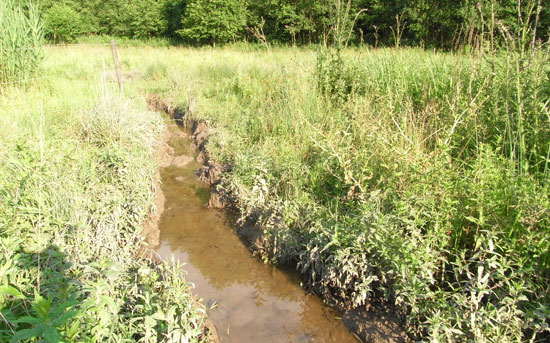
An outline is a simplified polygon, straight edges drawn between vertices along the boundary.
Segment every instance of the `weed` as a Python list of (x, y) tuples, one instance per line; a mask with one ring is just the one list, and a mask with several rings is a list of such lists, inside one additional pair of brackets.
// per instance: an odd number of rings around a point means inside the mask
[[(549, 300), (547, 243), (549, 198), (547, 172), (548, 128), (546, 85), (547, 46), (528, 54), (454, 55), (411, 49), (387, 49), (371, 51), (344, 49), (339, 53), (326, 50), (316, 57), (309, 50), (274, 50), (268, 55), (254, 55), (229, 48), (219, 51), (209, 51), (205, 63), (192, 75), (197, 101), (195, 116), (210, 123), (215, 129), (208, 146), (213, 158), (233, 163), (232, 171), (225, 176), (224, 186), (236, 195), (243, 215), (257, 220), (270, 240), (265, 258), (279, 262), (298, 261), (299, 270), (307, 277), (307, 284), (325, 296), (346, 305), (361, 306), (376, 298), (396, 304), (406, 319), (411, 334), (435, 342), (475, 341), (496, 342), (543, 340), (548, 323), (547, 309)], [(205, 52), (187, 50), (200, 60)], [(176, 98), (183, 90), (175, 90), (166, 95)]]
[[(537, 46), (523, 55), (517, 50), (508, 53), (458, 55), (429, 52), (417, 49), (343, 50), (339, 59), (327, 54), (322, 62), (322, 78), (317, 70), (316, 51), (272, 47), (268, 54), (228, 47), (221, 49), (122, 48), (128, 67), (133, 70), (160, 60), (172, 69), (166, 79), (152, 82), (149, 77), (128, 81), (128, 96), (154, 90), (177, 103), (192, 92), (197, 100), (192, 116), (205, 121), (213, 128), (208, 144), (211, 158), (232, 163), (223, 183), (238, 198), (243, 217), (249, 216), (263, 226), (270, 243), (265, 258), (273, 261), (296, 261), (309, 286), (328, 297), (348, 305), (361, 306), (376, 298), (397, 305), (407, 322), (410, 334), (434, 342), (496, 342), (541, 341), (548, 337), (550, 258), (548, 254), (549, 215), (548, 132), (548, 46)], [(3, 234), (3, 252), (9, 261), (1, 270), (0, 279), (26, 297), (26, 305), (34, 302), (37, 254), (45, 249), (29, 237), (35, 237), (38, 208), (42, 208), (42, 242), (71, 241), (58, 251), (76, 267), (50, 266), (51, 273), (68, 275), (64, 292), (72, 293), (72, 281), (94, 273), (81, 298), (91, 299), (89, 317), (70, 317), (68, 327), (57, 330), (67, 338), (76, 319), (83, 331), (105, 338), (107, 331), (131, 338), (137, 332), (161, 336), (170, 325), (150, 318), (164, 318), (167, 286), (153, 280), (162, 272), (136, 274), (142, 267), (152, 272), (154, 268), (140, 263), (140, 268), (118, 268), (131, 265), (127, 258), (133, 246), (132, 231), (148, 208), (150, 166), (145, 156), (151, 137), (159, 129), (149, 115), (129, 115), (115, 101), (113, 110), (101, 110), (101, 104), (90, 112), (67, 111), (76, 95), (81, 99), (77, 107), (94, 108), (96, 93), (76, 85), (70, 77), (44, 84), (42, 98), (54, 102), (46, 107), (66, 114), (62, 117), (48, 115), (44, 131), (52, 141), (43, 145), (44, 166), (40, 162), (39, 121), (15, 90), (10, 104), (19, 104), (21, 111), (2, 118), (0, 157), (7, 165), (3, 169), (1, 228), (17, 228), (23, 235)], [(86, 75), (86, 70), (101, 66), (101, 57), (110, 51), (102, 45), (82, 52), (72, 48), (50, 48), (53, 55), (62, 56), (63, 66), (46, 66), (52, 70), (66, 66)], [(4, 297), (19, 315), (34, 315), (29, 304), (25, 313), (13, 289)], [(134, 327), (116, 317), (135, 305), (141, 315)], [(29, 194), (37, 194), (36, 170), (43, 171), (43, 185), (50, 184), (41, 201)], [(123, 293), (127, 275), (132, 275), (146, 286), (131, 288), (131, 293)], [(343, 80), (335, 91), (322, 91), (319, 80)], [(70, 89), (72, 96), (49, 98), (43, 94), (61, 88)], [(54, 308), (67, 300), (63, 293), (51, 293)], [(186, 306), (179, 309), (183, 321), (194, 318)], [(41, 296), (49, 300), (47, 292), (54, 288), (41, 283)], [(21, 256), (25, 265), (33, 266), (21, 271), (14, 256)], [(42, 254), (40, 261), (44, 271), (50, 253)], [(94, 245), (96, 234), (106, 247)], [(341, 64), (338, 70), (329, 68), (330, 63)], [(10, 327), (4, 324), (2, 333), (8, 335)], [(192, 333), (196, 325), (183, 326)], [(131, 299), (127, 308), (120, 299)], [(331, 90), (330, 81), (325, 82), (326, 90)], [(104, 113), (117, 113), (117, 119)]]

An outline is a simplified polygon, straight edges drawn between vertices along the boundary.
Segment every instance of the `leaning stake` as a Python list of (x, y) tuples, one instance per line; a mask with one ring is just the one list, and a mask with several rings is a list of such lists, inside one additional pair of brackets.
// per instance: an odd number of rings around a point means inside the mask
[(116, 74), (119, 87), (121, 94), (124, 94), (123, 83), (122, 75), (118, 57), (117, 49), (114, 40), (110, 41), (112, 51), (113, 59), (114, 61)]

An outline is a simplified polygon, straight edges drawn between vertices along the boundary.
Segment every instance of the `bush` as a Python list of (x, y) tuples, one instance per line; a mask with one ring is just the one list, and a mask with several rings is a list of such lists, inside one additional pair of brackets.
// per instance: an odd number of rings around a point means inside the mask
[(233, 0), (229, 1), (221, 0), (210, 1), (200, 0), (193, 0), (187, 6), (185, 15), (182, 19), (182, 28), (176, 32), (185, 40), (195, 43), (209, 43), (213, 45), (226, 43), (237, 39), (237, 34), (243, 30), (246, 22), (246, 10), (245, 3), (241, 0)]
[(344, 58), (340, 49), (334, 50), (326, 49), (319, 52), (316, 65), (316, 71), (317, 87), (320, 93), (327, 96), (337, 104), (341, 104), (356, 94), (360, 94), (365, 91), (365, 74), (362, 68), (354, 62)]
[(56, 3), (46, 11), (44, 15), (46, 34), (49, 39), (54, 42), (74, 42), (77, 36), (81, 34), (83, 29), (83, 23), (79, 13), (65, 3)]

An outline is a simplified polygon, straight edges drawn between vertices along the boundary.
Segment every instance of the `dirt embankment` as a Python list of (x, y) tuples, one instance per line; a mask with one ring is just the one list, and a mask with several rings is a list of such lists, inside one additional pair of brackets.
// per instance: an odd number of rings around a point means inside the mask
[[(166, 200), (161, 188), (161, 181), (160, 172), (158, 169), (154, 176), (154, 190), (153, 209), (150, 213), (146, 221), (142, 225), (143, 230), (142, 235), (148, 244), (150, 250), (156, 249), (160, 244), (160, 234), (159, 225), (160, 219), (164, 210)], [(168, 162), (173, 154), (173, 150), (169, 147), (168, 142), (171, 134), (166, 130), (163, 134), (161, 140), (155, 148), (155, 160), (158, 161), (160, 167), (165, 167), (170, 164)]]
[(198, 152), (197, 160), (202, 166), (197, 172), (197, 176), (205, 185), (209, 186), (211, 194), (208, 204), (209, 208), (221, 209), (230, 207), (235, 205), (234, 199), (218, 185), (220, 185), (222, 173), (230, 170), (230, 165), (216, 162), (212, 160), (206, 148), (206, 144), (211, 134), (210, 130), (205, 122), (193, 120), (186, 116), (187, 112), (192, 111), (192, 104), (186, 111), (168, 105), (157, 97), (151, 96), (148, 100), (149, 107), (157, 111), (167, 113), (177, 124), (186, 128), (190, 131), (192, 140)]
[[(166, 198), (161, 186), (161, 178), (160, 169), (156, 171), (154, 178), (154, 191), (153, 208), (145, 222), (142, 225), (142, 235), (147, 245), (141, 253), (155, 260), (159, 259), (154, 250), (160, 246), (160, 221), (165, 209)], [(165, 168), (170, 166), (174, 166), (181, 168), (193, 161), (193, 157), (184, 155), (176, 155), (173, 148), (169, 144), (172, 135), (184, 134), (179, 131), (173, 133), (167, 129), (162, 133), (162, 137), (155, 149), (155, 158), (160, 168)], [(206, 343), (220, 343), (214, 324), (206, 317), (204, 327), (204, 335)], [(203, 306), (197, 298), (197, 306)]]
[[(230, 165), (217, 162), (211, 159), (206, 147), (211, 131), (205, 122), (192, 119), (187, 114), (192, 111), (193, 103), (191, 102), (188, 109), (184, 110), (169, 105), (157, 97), (153, 96), (148, 99), (149, 106), (156, 111), (167, 113), (177, 124), (183, 126), (189, 130), (194, 144), (198, 152), (197, 161), (202, 165), (197, 172), (198, 179), (210, 188), (210, 197), (208, 203), (209, 208), (238, 210), (237, 200), (222, 187), (218, 187), (221, 183), (223, 173), (232, 170)], [(346, 325), (356, 336), (362, 342), (406, 343), (411, 341), (406, 334), (402, 324), (394, 310), (384, 305), (374, 305), (351, 309), (344, 308), (333, 303), (331, 306), (335, 307), (343, 313), (342, 319)], [(237, 233), (253, 252), (262, 255), (267, 249), (269, 242), (263, 233), (263, 229), (250, 219), (246, 219), (236, 227)], [(321, 296), (322, 292), (311, 290)], [(329, 304), (331, 299), (325, 299)]]

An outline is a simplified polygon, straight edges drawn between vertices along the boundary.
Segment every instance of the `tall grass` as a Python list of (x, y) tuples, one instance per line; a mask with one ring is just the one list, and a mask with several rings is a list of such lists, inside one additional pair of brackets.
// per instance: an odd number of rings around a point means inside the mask
[[(242, 214), (255, 219), (271, 239), (267, 257), (279, 262), (296, 261), (313, 289), (345, 305), (362, 306), (377, 298), (398, 306), (413, 336), (435, 342), (518, 342), (543, 341), (547, 337), (550, 301), (548, 239), (550, 232), (548, 161), (549, 138), (548, 46), (537, 46), (527, 54), (455, 55), (413, 49), (343, 50), (338, 58), (316, 59), (316, 54), (306, 50), (274, 50), (265, 55), (228, 49), (184, 51), (185, 58), (166, 52), (164, 62), (172, 67), (167, 85), (148, 88), (178, 99), (192, 91), (197, 94), (195, 115), (216, 128), (208, 146), (214, 158), (233, 163), (232, 171), (225, 176), (224, 186), (236, 194)], [(330, 68), (331, 63), (344, 66), (339, 69)]]
[(200, 342), (206, 338), (203, 331), (204, 309), (190, 294), (191, 285), (186, 282), (179, 266), (152, 260), (142, 255), (144, 244), (140, 234), (142, 224), (151, 210), (154, 188), (155, 163), (152, 152), (160, 137), (163, 123), (158, 114), (145, 110), (145, 100), (140, 98), (122, 99), (109, 95), (114, 93), (114, 79), (103, 90), (99, 87), (104, 57), (110, 57), (109, 47), (90, 51), (51, 48), (47, 51), (54, 56), (46, 60), (44, 68), (51, 74), (66, 73), (57, 78), (41, 79), (30, 89), (14, 88), (5, 91), (0, 102), (0, 160), (0, 327), (0, 342), (122, 342), (137, 341), (144, 342), (175, 341)]
[(42, 47), (44, 40), (44, 28), (40, 18), (38, 6), (33, 2), (28, 2), (25, 7), (21, 6), (19, 1), (12, 0), (0, 0), (0, 34), (0, 88), (10, 83), (24, 83), (36, 74), (43, 58)]
[[(296, 261), (309, 286), (329, 298), (351, 306), (362, 306), (374, 300), (394, 303), (406, 320), (411, 335), (431, 342), (519, 342), (544, 341), (548, 336), (550, 299), (549, 210), (548, 150), (549, 104), (548, 46), (542, 45), (522, 53), (457, 55), (412, 49), (343, 49), (339, 61), (345, 74), (320, 75), (331, 60), (319, 58), (315, 50), (274, 48), (266, 53), (229, 47), (220, 50), (202, 49), (122, 48), (122, 62), (128, 74), (127, 96), (136, 97), (155, 91), (177, 103), (194, 93), (196, 100), (194, 115), (214, 128), (208, 146), (211, 157), (233, 164), (222, 185), (237, 196), (242, 215), (256, 219), (270, 239), (266, 257), (275, 261)], [(122, 192), (110, 182), (117, 180), (131, 181), (138, 165), (147, 165), (133, 141), (113, 128), (133, 127), (124, 121), (98, 115), (88, 122), (63, 120), (53, 115), (45, 122), (69, 129), (74, 143), (62, 149), (60, 144), (44, 144), (57, 149), (45, 156), (73, 162), (67, 152), (82, 143), (96, 174), (76, 163), (72, 170), (84, 179), (99, 182), (99, 191), (81, 190), (61, 204), (68, 204), (92, 193), (95, 200), (88, 206), (100, 217), (85, 217), (60, 231), (72, 233), (76, 226), (114, 233), (98, 223), (112, 223), (111, 213), (140, 211), (144, 195)], [(74, 78), (92, 79), (88, 70), (102, 67), (101, 57), (109, 52), (108, 47), (50, 48), (55, 57), (45, 63), (49, 71), (69, 71), (66, 76), (44, 86), (44, 99), (58, 83), (67, 83), (65, 97), (56, 97), (58, 111), (81, 107), (90, 108), (94, 104), (88, 93), (86, 105), (73, 105), (74, 93), (80, 94)], [(4, 119), (0, 138), (10, 142), (12, 153), (22, 150), (18, 160), (30, 154), (36, 161), (39, 145), (16, 144), (29, 141), (28, 136), (13, 136), (18, 127), (35, 127), (40, 122), (23, 111), (13, 120)], [(17, 190), (26, 184), (26, 168), (10, 184), (7, 204), (16, 204)], [(340, 86), (322, 88), (318, 83), (336, 79)], [(24, 105), (23, 95), (14, 97), (11, 103)], [(35, 221), (21, 221), (29, 233)], [(102, 127), (107, 136), (96, 135), (94, 127)], [(60, 225), (57, 216), (47, 225)], [(69, 179), (57, 174), (49, 179)], [(26, 292), (28, 305), (33, 294)], [(72, 62), (58, 65), (59, 59)]]

